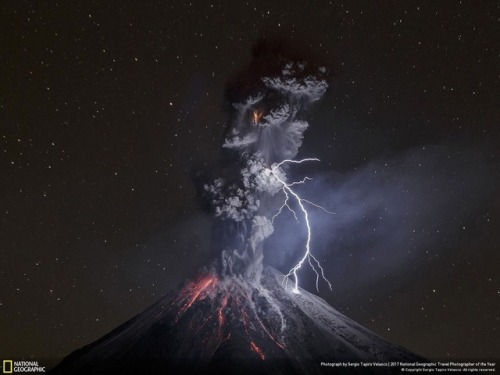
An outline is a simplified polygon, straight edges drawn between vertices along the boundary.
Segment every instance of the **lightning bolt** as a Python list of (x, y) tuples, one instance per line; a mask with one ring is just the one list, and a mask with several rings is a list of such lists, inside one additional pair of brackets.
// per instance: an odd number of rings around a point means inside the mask
[(319, 292), (319, 280), (320, 276), (328, 285), (331, 291), (332, 287), (330, 281), (324, 276), (324, 270), (316, 257), (312, 254), (310, 249), (311, 237), (311, 228), (309, 220), (309, 214), (303, 203), (309, 204), (331, 214), (333, 213), (318, 205), (300, 197), (292, 188), (293, 186), (304, 183), (311, 178), (307, 177), (300, 181), (288, 183), (279, 175), (284, 173), (279, 169), (285, 164), (299, 164), (312, 161), (319, 161), (319, 159), (313, 158), (307, 158), (300, 160), (291, 160), (287, 159), (271, 166), (270, 172), (277, 180), (281, 184), (285, 199), (277, 214), (273, 216), (273, 220), (286, 208), (292, 212), (298, 223), (297, 213), (290, 207), (289, 202), (292, 196), (302, 212), (305, 221), (307, 232), (307, 239), (305, 247), (305, 252), (303, 256), (293, 268), (284, 276), (283, 283), (287, 286), (290, 278), (293, 274), (294, 282), (294, 287), (291, 292), (298, 294), (300, 293), (298, 287), (299, 280), (297, 272), (302, 268), (303, 264), (307, 261), (316, 275), (316, 288)]

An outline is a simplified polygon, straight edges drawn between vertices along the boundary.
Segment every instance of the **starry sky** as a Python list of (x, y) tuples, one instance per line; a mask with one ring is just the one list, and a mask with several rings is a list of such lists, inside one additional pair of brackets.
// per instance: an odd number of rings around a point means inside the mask
[[(493, 1), (383, 1), (375, 2), (353, 1), (135, 1), (108, 2), (98, 1), (40, 2), (3, 1), (0, 7), (0, 173), (0, 353), (5, 357), (55, 361), (101, 336), (149, 306), (213, 259), (211, 215), (202, 208), (194, 183), (196, 174), (220, 164), (222, 139), (228, 123), (226, 84), (250, 63), (252, 47), (259, 38), (278, 38), (315, 52), (330, 70), (329, 91), (308, 113), (309, 124), (299, 156), (320, 158), (318, 165), (296, 169), (297, 176), (315, 177), (302, 192), (337, 213), (334, 217), (313, 216), (317, 236), (313, 244), (335, 289), (331, 292), (323, 286), (319, 294), (344, 314), (389, 340), (428, 358), (480, 359), (500, 358), (500, 238), (498, 62), (498, 4)], [(281, 220), (265, 247), (267, 262), (286, 272), (293, 262), (292, 221)], [(313, 291), (313, 280), (305, 275), (303, 287)]]

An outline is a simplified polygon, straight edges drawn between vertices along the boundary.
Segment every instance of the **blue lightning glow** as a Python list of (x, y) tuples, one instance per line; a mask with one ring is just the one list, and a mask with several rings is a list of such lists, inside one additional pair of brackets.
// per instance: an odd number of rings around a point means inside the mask
[(303, 203), (306, 203), (321, 209), (330, 214), (335, 214), (322, 207), (300, 197), (292, 188), (294, 185), (301, 184), (311, 179), (307, 177), (300, 181), (288, 183), (279, 175), (284, 173), (279, 168), (287, 163), (298, 164), (311, 161), (319, 161), (319, 159), (313, 158), (307, 158), (300, 160), (284, 160), (279, 163), (271, 165), (270, 173), (275, 177), (282, 186), (282, 190), (285, 196), (285, 200), (278, 213), (273, 216), (273, 221), (282, 211), (285, 207), (294, 214), (296, 221), (299, 222), (296, 212), (290, 207), (289, 203), (290, 197), (293, 197), (303, 214), (307, 231), (307, 239), (305, 247), (305, 252), (303, 256), (293, 268), (284, 276), (283, 282), (287, 288), (289, 279), (293, 274), (294, 282), (294, 287), (291, 292), (298, 294), (300, 293), (298, 288), (299, 278), (297, 273), (305, 262), (307, 260), (310, 266), (316, 275), (316, 288), (319, 292), (319, 281), (320, 273), (322, 278), (328, 285), (331, 291), (332, 287), (330, 281), (325, 277), (323, 268), (317, 258), (312, 254), (310, 249), (311, 237), (311, 228), (309, 220), (309, 215)]

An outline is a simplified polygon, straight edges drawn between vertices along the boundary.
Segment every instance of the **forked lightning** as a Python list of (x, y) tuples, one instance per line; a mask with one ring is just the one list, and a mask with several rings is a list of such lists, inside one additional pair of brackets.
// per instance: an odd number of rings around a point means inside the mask
[(322, 279), (326, 282), (332, 291), (332, 287), (330, 281), (325, 277), (323, 268), (317, 258), (311, 252), (310, 246), (311, 240), (311, 228), (309, 220), (309, 214), (303, 204), (306, 203), (321, 209), (326, 212), (332, 214), (333, 213), (320, 206), (300, 197), (292, 188), (295, 185), (304, 183), (308, 178), (307, 177), (300, 181), (288, 183), (279, 175), (284, 175), (280, 168), (285, 164), (299, 164), (311, 161), (319, 161), (319, 159), (313, 158), (306, 158), (301, 160), (291, 160), (287, 159), (271, 166), (270, 170), (271, 174), (275, 177), (282, 186), (282, 190), (285, 196), (284, 202), (273, 219), (281, 213), (284, 207), (294, 214), (295, 219), (299, 222), (297, 214), (293, 208), (289, 204), (290, 197), (293, 197), (303, 215), (307, 232), (307, 238), (305, 246), (305, 253), (295, 266), (284, 276), (283, 283), (287, 286), (290, 278), (293, 274), (294, 282), (294, 286), (291, 292), (298, 294), (300, 293), (298, 288), (299, 282), (299, 278), (297, 273), (302, 267), (306, 260), (316, 275), (316, 288), (319, 292), (319, 280), (320, 274)]

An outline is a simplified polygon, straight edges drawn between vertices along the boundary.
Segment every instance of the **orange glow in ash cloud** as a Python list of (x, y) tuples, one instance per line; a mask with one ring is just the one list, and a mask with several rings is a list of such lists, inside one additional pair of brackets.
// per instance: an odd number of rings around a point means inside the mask
[(253, 125), (257, 125), (260, 121), (263, 115), (263, 113), (262, 111), (254, 110), (252, 113), (252, 121)]

